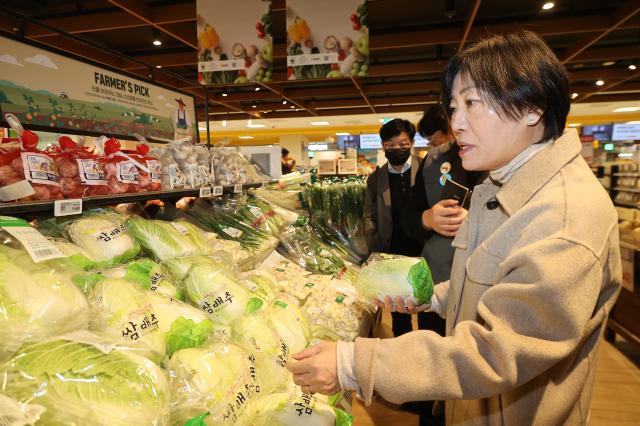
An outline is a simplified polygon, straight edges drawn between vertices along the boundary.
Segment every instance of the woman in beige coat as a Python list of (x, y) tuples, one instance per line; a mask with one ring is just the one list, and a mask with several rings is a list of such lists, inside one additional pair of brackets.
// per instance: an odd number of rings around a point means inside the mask
[(587, 420), (600, 338), (620, 288), (621, 272), (616, 213), (609, 198), (580, 155), (581, 145), (575, 130), (564, 130), (569, 107), (568, 81), (566, 71), (545, 43), (533, 33), (524, 32), (487, 38), (453, 57), (443, 74), (442, 100), (449, 113), (465, 170), (491, 170), (490, 177), (474, 190), (469, 214), (452, 243), (456, 249), (450, 281), (437, 285), (430, 306), (414, 306), (411, 300), (386, 301), (386, 308), (415, 312), (429, 309), (447, 318), (446, 338), (429, 331), (416, 331), (394, 339), (357, 339), (355, 343), (322, 343), (294, 356), (299, 361), (288, 364), (296, 382), (304, 391), (330, 394), (339, 390), (356, 390), (369, 405), (374, 392), (392, 402), (435, 399), (446, 401), (447, 424), (490, 425), (540, 425), (585, 424)]

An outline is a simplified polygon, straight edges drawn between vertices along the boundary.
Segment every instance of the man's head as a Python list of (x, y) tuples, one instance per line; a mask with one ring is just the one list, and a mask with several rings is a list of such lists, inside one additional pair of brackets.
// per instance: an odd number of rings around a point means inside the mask
[(418, 124), (418, 131), (421, 136), (429, 140), (430, 145), (434, 146), (438, 146), (444, 143), (451, 141), (453, 137), (450, 131), (448, 118), (445, 110), (441, 103), (436, 103), (427, 108)]
[(282, 157), (286, 157), (289, 153), (289, 150), (285, 148), (283, 148), (282, 147), (281, 152)]
[(410, 155), (410, 151), (413, 145), (415, 133), (415, 127), (409, 121), (401, 119), (393, 119), (383, 125), (379, 132), (382, 141), (382, 145), (389, 163), (395, 166), (401, 166), (406, 162)]

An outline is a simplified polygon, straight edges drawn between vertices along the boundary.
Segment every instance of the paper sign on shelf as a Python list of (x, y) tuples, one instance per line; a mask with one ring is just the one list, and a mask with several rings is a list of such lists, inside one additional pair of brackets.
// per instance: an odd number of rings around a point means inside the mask
[(199, 196), (202, 198), (211, 197), (212, 195), (212, 188), (210, 187), (201, 187), (199, 192)]
[(220, 196), (222, 195), (224, 190), (223, 186), (214, 186), (213, 189), (213, 196)]
[(235, 184), (234, 187), (234, 193), (242, 193), (243, 187), (243, 185), (241, 184)]
[(54, 200), (54, 216), (58, 217), (61, 216), (66, 216), (80, 214), (82, 213), (82, 205), (83, 207), (82, 199), (67, 199), (63, 200)]

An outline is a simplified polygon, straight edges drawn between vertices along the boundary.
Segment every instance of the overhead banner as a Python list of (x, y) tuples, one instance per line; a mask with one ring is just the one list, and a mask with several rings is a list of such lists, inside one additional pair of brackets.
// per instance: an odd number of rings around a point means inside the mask
[(203, 85), (223, 85), (270, 81), (273, 73), (273, 50), (271, 12), (271, 0), (233, 0), (231, 7), (228, 0), (197, 0), (198, 69), (198, 82)]
[(289, 80), (303, 80), (320, 79), (350, 76), (367, 76), (369, 71), (369, 40), (368, 17), (366, 0), (327, 0), (319, 1), (297, 0), (287, 0), (286, 22), (287, 30), (287, 74)]
[(59, 54), (5, 37), (0, 37), (0, 113), (14, 113), (23, 124), (43, 126), (62, 133), (66, 130), (77, 132), (85, 131), (109, 135), (131, 137), (135, 132), (150, 138), (174, 139), (188, 136), (196, 137), (196, 117), (193, 97)]

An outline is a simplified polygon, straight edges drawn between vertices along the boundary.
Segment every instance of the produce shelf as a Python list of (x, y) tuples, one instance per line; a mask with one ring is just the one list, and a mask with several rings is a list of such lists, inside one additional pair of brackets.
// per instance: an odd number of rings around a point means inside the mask
[[(89, 207), (143, 201), (157, 199), (164, 199), (188, 197), (198, 197), (200, 193), (200, 189), (179, 189), (177, 190), (151, 191), (147, 192), (86, 197), (82, 198), (83, 206), (83, 210)], [(50, 212), (53, 214), (54, 204), (54, 200), (49, 200), (45, 201), (20, 202), (10, 203), (0, 203), (0, 215), (11, 215)], [(261, 183), (242, 185), (243, 190), (260, 187), (264, 184)], [(223, 186), (223, 194), (234, 193), (235, 186)]]
[(636, 188), (617, 187), (614, 187), (613, 190), (616, 191), (629, 192), (636, 193), (640, 193), (640, 189)]

